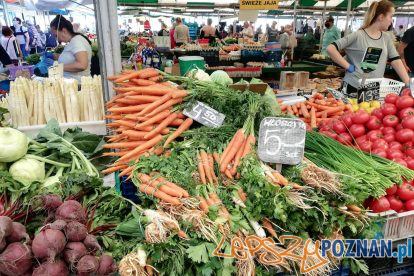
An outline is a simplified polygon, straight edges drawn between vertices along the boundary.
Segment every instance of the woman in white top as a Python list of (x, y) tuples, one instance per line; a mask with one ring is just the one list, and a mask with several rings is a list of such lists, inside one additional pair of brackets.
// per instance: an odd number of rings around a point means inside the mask
[(1, 45), (6, 51), (8, 54), (11, 60), (17, 60), (17, 56), (15, 48), (15, 43), (16, 39), (13, 34), (13, 32), (11, 28), (7, 26), (3, 26), (2, 29)]
[(63, 42), (66, 43), (64, 50), (60, 55), (55, 54), (54, 57), (60, 63), (64, 63), (64, 77), (80, 80), (82, 76), (90, 76), (91, 59), (92, 55), (91, 43), (87, 37), (79, 33), (74, 32), (73, 25), (61, 15), (57, 15), (52, 21), (50, 25), (51, 31), (57, 38), (59, 42)]
[(253, 38), (254, 34), (253, 29), (250, 25), (249, 22), (245, 21), (243, 27), (243, 29), (241, 33), (244, 39), (245, 38)]

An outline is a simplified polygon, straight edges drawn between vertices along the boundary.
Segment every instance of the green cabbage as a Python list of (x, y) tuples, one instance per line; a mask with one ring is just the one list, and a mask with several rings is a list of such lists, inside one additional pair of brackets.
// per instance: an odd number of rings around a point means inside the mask
[(221, 70), (216, 70), (218, 71), (214, 71), (210, 76), (212, 81), (216, 83), (224, 85), (228, 85), (233, 84), (233, 81), (225, 71)]
[(198, 69), (193, 69), (189, 71), (186, 75), (188, 77), (198, 79), (196, 80), (211, 82), (211, 80), (210, 76), (206, 72), (202, 70), (197, 68)]

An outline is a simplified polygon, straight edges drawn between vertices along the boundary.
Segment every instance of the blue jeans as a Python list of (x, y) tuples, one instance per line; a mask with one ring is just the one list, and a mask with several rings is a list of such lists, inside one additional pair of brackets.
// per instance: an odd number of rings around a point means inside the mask
[(27, 46), (24, 44), (20, 44), (20, 47), (23, 57), (27, 57), (28, 55), (28, 53), (25, 48)]

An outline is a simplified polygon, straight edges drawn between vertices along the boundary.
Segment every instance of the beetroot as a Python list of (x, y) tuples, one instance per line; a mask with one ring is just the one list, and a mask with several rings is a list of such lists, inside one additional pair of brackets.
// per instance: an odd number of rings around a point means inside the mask
[(94, 256), (88, 255), (84, 255), (79, 261), (77, 265), (77, 270), (79, 274), (85, 274), (90, 275), (88, 274), (96, 273), (99, 267), (99, 263), (98, 259)]
[(26, 227), (20, 223), (16, 222), (13, 222), (12, 225), (12, 230), (11, 234), (7, 237), (7, 241), (10, 243), (14, 242), (18, 242), (22, 240), (23, 238), (27, 242), (31, 241), (29, 236), (26, 232)]
[(55, 210), (63, 203), (61, 198), (59, 195), (51, 194), (50, 195), (40, 196), (43, 205), (45, 209), (50, 210)]
[(17, 242), (9, 244), (2, 254), (0, 254), (0, 270), (2, 275), (12, 276), (16, 276), (25, 274), (32, 266), (32, 256), (31, 251), (29, 246)]
[(102, 249), (97, 240), (95, 236), (93, 235), (88, 234), (84, 240), (83, 242), (88, 250), (97, 250), (101, 251)]
[(87, 250), (85, 246), (82, 242), (68, 242), (66, 246), (63, 253), (64, 259), (66, 262), (72, 266), (76, 264), (83, 256), (87, 255)]
[(50, 224), (49, 228), (55, 230), (62, 230), (66, 228), (67, 224), (64, 220), (58, 220), (54, 221), (54, 222)]
[(7, 245), (6, 240), (7, 239), (4, 239), (0, 240), (0, 252), (4, 251), (2, 250), (5, 249)]
[(8, 236), (12, 231), (12, 222), (13, 222), (9, 217), (5, 216), (0, 216), (0, 240), (2, 240)]
[(68, 200), (63, 203), (56, 211), (55, 217), (57, 220), (62, 219), (60, 220), (65, 220), (67, 222), (73, 221), (77, 221), (83, 223), (87, 222), (86, 221), (86, 213), (84, 209), (80, 203), (74, 200)]
[(100, 276), (106, 276), (115, 275), (117, 271), (117, 266), (112, 257), (113, 256), (105, 255), (100, 256), (98, 274)]
[(41, 265), (34, 269), (32, 276), (46, 276), (44, 275), (51, 276), (65, 276), (69, 275), (69, 271), (64, 261), (60, 260), (56, 260), (58, 261), (51, 262), (47, 261), (41, 264)]
[(54, 260), (55, 256), (62, 252), (65, 247), (66, 243), (65, 236), (61, 231), (50, 229), (45, 229), (36, 235), (33, 241), (32, 246), (32, 250), (35, 257), (41, 259), (48, 257), (50, 260)]
[(71, 242), (76, 242), (81, 241), (85, 239), (88, 233), (87, 234), (87, 229), (85, 225), (80, 223), (76, 221), (72, 221), (67, 224), (66, 230), (65, 234), (66, 233), (67, 240)]

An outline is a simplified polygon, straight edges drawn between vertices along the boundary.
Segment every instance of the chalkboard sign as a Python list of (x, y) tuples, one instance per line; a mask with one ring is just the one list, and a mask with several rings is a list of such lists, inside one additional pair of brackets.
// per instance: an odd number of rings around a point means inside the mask
[(303, 160), (304, 152), (306, 129), (305, 123), (298, 119), (271, 117), (266, 117), (261, 122), (259, 131), (258, 150), (258, 154), (260, 159), (265, 162), (293, 165), (299, 164)]
[(375, 100), (378, 100), (380, 97), (380, 92), (379, 94), (380, 88), (380, 82), (371, 82), (373, 83), (366, 84), (361, 86), (358, 90), (357, 95), (358, 99), (358, 103), (365, 102), (363, 101), (367, 102)]
[(220, 113), (202, 102), (197, 101), (189, 108), (184, 109), (183, 114), (204, 125), (205, 126), (216, 128), (214, 127), (220, 127), (223, 123), (225, 116), (224, 114)]
[(327, 88), (328, 91), (335, 99), (340, 100), (344, 102), (346, 104), (350, 103), (347, 97), (341, 92), (331, 88)]

